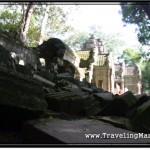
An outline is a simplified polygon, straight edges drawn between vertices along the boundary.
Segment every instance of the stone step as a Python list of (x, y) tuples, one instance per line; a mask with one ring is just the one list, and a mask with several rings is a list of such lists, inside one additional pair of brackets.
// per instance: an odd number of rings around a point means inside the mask
[[(23, 127), (23, 134), (24, 140), (23, 138), (24, 143), (31, 144), (82, 144), (103, 144), (112, 145), (110, 146), (117, 144), (121, 145), (126, 144), (146, 144), (150, 143), (150, 139), (149, 141), (150, 136), (150, 134), (148, 139), (144, 138), (138, 138), (138, 133), (132, 132), (128, 130), (123, 129), (112, 126), (111, 125), (97, 120), (89, 119), (73, 120), (69, 121), (65, 120), (48, 118), (49, 119), (34, 120), (26, 122)], [(88, 137), (88, 134), (100, 134), (99, 138), (85, 138)], [(141, 133), (139, 136), (144, 137), (145, 135)], [(118, 139), (114, 137), (119, 136)]]

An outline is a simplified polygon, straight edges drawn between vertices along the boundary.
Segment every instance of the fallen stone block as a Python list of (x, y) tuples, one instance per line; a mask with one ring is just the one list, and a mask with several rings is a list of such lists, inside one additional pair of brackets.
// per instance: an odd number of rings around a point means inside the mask
[(137, 105), (137, 107), (141, 105), (149, 100), (150, 100), (150, 97), (148, 95), (144, 94), (145, 95), (140, 95), (136, 96), (137, 98), (136, 107)]
[(109, 104), (108, 104), (103, 107), (102, 107), (101, 111), (96, 115), (105, 116), (118, 116), (122, 117), (120, 116), (125, 117), (126, 116), (127, 106), (125, 102), (118, 98), (118, 99), (111, 100)]
[(83, 111), (85, 116), (91, 116), (99, 114), (99, 112), (100, 112), (102, 108), (101, 107), (100, 102), (93, 97), (92, 96), (88, 96), (84, 98), (83, 105)]
[(150, 100), (149, 97), (150, 96), (148, 96), (144, 94), (145, 95), (136, 95), (137, 100), (135, 104), (134, 104), (130, 107), (129, 108), (127, 111), (126, 115), (128, 118), (132, 118), (133, 116), (136, 112), (138, 107), (142, 105), (144, 103)]
[(111, 102), (114, 98), (113, 94), (109, 92), (105, 93), (94, 93), (93, 96), (100, 102), (102, 107), (103, 107)]
[(104, 144), (108, 145), (110, 144), (111, 146), (117, 144), (121, 145), (128, 144), (146, 144), (150, 143), (149, 139), (143, 138), (138, 138), (138, 133), (123, 129), (115, 127), (107, 123), (100, 121), (92, 119), (88, 119), (72, 120), (69, 121), (60, 119), (52, 119), (47, 118), (49, 119), (44, 119), (28, 121), (29, 122), (24, 123), (23, 128), (23, 142), (27, 144), (34, 144), (38, 145), (43, 144), (50, 144), (48, 145), (57, 144), (64, 144), (66, 147), (69, 144), (76, 146), (76, 144), (80, 144), (85, 146), (85, 144), (90, 144), (94, 146), (94, 144)]
[(47, 94), (45, 100), (46, 98), (46, 100), (48, 104), (48, 109), (52, 110), (56, 112), (63, 112), (67, 113), (71, 115), (80, 115), (81, 111), (82, 113), (83, 103), (83, 99), (82, 97), (71, 92), (65, 91), (59, 91), (61, 92), (49, 93)]
[(131, 91), (128, 91), (118, 97), (120, 98), (120, 99), (126, 103), (128, 108), (135, 104), (136, 104), (137, 100), (137, 99), (133, 94)]
[(132, 126), (132, 130), (138, 132), (150, 133), (150, 127), (149, 129), (150, 125), (150, 116), (149, 118), (150, 110), (150, 101), (148, 101), (144, 103), (140, 106), (139, 106), (131, 119)]
[(82, 97), (85, 97), (86, 96), (85, 92), (82, 91), (81, 88), (70, 88), (64, 87), (63, 90), (69, 91), (73, 93)]
[(22, 75), (12, 71), (12, 72), (7, 69), (3, 70), (0, 70), (0, 109), (0, 116), (5, 119), (24, 119), (31, 119), (43, 113), (47, 108), (47, 104), (44, 98), (44, 93), (42, 85), (31, 78), (27, 76)]
[(109, 102), (107, 98), (107, 102), (105, 99), (104, 103), (105, 102), (109, 103), (108, 104), (104, 106), (102, 110), (100, 111), (98, 115), (105, 116), (119, 116), (126, 117), (127, 110), (136, 103), (137, 100), (135, 96), (130, 92), (127, 92), (125, 93), (120, 96), (114, 96), (114, 98), (113, 99), (109, 99)]

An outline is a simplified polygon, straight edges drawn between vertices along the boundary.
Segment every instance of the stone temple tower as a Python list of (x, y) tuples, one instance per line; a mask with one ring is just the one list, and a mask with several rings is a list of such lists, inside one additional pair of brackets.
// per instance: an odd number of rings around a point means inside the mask
[(103, 43), (101, 39), (96, 39), (93, 34), (87, 41), (83, 44), (83, 48), (81, 51), (77, 51), (77, 53), (80, 59), (80, 68), (82, 68), (82, 75), (84, 71), (85, 77), (85, 79), (87, 82), (96, 84), (97, 87), (102, 88), (103, 88), (108, 91), (112, 91), (113, 89), (112, 84), (114, 84), (113, 81), (113, 66), (112, 59), (113, 61), (111, 54), (105, 52), (104, 49)]

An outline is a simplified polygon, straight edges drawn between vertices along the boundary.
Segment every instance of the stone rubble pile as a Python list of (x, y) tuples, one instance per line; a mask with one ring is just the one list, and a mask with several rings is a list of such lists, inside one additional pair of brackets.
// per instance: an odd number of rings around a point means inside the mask
[(38, 118), (43, 117), (70, 118), (68, 119), (77, 118), (91, 118), (100, 120), (108, 122), (116, 126), (128, 129), (133, 131), (140, 132), (150, 132), (150, 120), (149, 116), (150, 110), (150, 97), (147, 95), (134, 96), (132, 92), (129, 91), (121, 95), (115, 95), (102, 89), (98, 88), (91, 84), (86, 82), (81, 82), (75, 79), (71, 76), (59, 73), (51, 73), (47, 70), (39, 70), (36, 73), (31, 66), (16, 66), (15, 70), (12, 65), (9, 69), (9, 62), (10, 60), (8, 55), (4, 56), (1, 46), (0, 57), (4, 57), (6, 58), (0, 61), (1, 65), (0, 70), (0, 118), (3, 118), (5, 120), (11, 119), (20, 120), (24, 120)]

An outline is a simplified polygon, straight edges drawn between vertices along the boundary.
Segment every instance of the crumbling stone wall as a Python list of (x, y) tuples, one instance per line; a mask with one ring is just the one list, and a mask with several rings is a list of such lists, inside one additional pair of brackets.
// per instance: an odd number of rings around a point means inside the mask
[(26, 63), (33, 64), (37, 63), (38, 55), (38, 51), (34, 49), (30, 48), (26, 48), (18, 44), (14, 41), (14, 42), (9, 39), (5, 36), (4, 35), (0, 35), (0, 45), (4, 47), (7, 51), (11, 52), (15, 52), (18, 56), (20, 60), (22, 60)]

